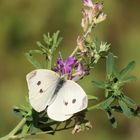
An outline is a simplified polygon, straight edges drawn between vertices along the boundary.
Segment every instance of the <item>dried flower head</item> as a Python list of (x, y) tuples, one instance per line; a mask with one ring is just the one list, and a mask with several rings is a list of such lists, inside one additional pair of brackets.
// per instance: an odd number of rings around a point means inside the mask
[(82, 37), (80, 36), (78, 36), (77, 41), (77, 45), (81, 53), (82, 52), (86, 52), (87, 51), (85, 47), (84, 46), (84, 41)]
[(93, 21), (95, 25), (96, 24), (99, 23), (106, 19), (106, 15), (102, 12), (103, 8), (103, 3), (94, 3), (90, 0), (84, 0), (83, 3), (84, 6), (87, 6), (83, 8), (82, 12), (83, 16), (82, 20), (81, 25), (84, 31), (86, 31), (88, 28), (90, 24), (92, 24)]
[(93, 128), (92, 124), (90, 124), (92, 123), (88, 121), (85, 125), (86, 129), (88, 130)]
[(75, 125), (74, 129), (72, 130), (72, 134), (78, 133), (82, 131), (81, 126), (79, 125)]
[(85, 130), (89, 130), (93, 128), (92, 124), (88, 121), (88, 122), (78, 125), (79, 124), (75, 125), (75, 126), (73, 130), (72, 129), (72, 134), (75, 134)]

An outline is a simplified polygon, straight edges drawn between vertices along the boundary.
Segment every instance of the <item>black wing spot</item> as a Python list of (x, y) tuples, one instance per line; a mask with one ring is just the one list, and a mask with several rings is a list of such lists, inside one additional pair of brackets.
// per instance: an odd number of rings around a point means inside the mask
[(42, 93), (43, 93), (43, 90), (41, 88), (39, 92)]
[(73, 104), (76, 103), (76, 99), (73, 99), (72, 102)]
[(37, 83), (38, 87), (41, 83), (41, 81), (38, 81)]
[(64, 101), (64, 105), (67, 106), (68, 104), (68, 102)]

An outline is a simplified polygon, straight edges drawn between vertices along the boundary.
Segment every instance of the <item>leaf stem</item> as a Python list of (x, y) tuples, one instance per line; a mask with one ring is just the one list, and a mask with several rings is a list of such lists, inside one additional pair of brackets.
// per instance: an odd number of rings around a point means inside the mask
[(87, 108), (88, 112), (89, 111), (96, 109), (99, 109), (99, 107), (102, 102), (99, 103), (93, 106)]

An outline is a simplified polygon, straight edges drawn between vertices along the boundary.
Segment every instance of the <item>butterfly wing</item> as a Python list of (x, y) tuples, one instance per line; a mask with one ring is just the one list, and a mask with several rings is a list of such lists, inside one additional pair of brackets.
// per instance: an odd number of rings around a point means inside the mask
[(52, 120), (59, 121), (64, 121), (68, 119), (73, 116), (72, 114), (68, 115), (65, 115), (63, 111), (64, 104), (63, 100), (64, 101), (63, 97), (65, 96), (65, 92), (63, 90), (63, 87), (62, 90), (63, 92), (59, 91), (57, 94), (57, 96), (53, 103), (52, 104), (48, 106), (47, 111), (48, 117), (52, 119)]
[(84, 91), (78, 84), (71, 80), (67, 80), (59, 91), (55, 100), (48, 108), (47, 111), (49, 117), (54, 120), (59, 121), (64, 121), (68, 119), (72, 116), (72, 114), (79, 112), (87, 108), (88, 103), (88, 99), (86, 93)]
[(35, 111), (40, 112), (44, 110), (47, 106), (47, 105), (51, 104), (54, 100), (54, 97), (55, 99), (53, 92), (54, 94), (55, 89), (60, 78), (58, 74), (50, 70), (40, 69), (30, 72), (26, 77), (29, 91), (29, 99), (30, 103), (34, 110), (37, 110)]

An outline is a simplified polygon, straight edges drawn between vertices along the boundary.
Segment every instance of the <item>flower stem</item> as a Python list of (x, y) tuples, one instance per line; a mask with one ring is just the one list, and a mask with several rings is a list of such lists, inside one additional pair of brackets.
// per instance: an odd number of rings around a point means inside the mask
[(31, 115), (32, 114), (30, 110), (28, 113), (17, 125), (10, 133), (5, 136), (1, 138), (0, 139), (1, 140), (7, 140), (14, 139), (15, 136), (18, 131), (22, 129), (22, 128), (26, 122), (27, 118), (26, 120), (26, 117)]
[[(87, 37), (91, 32), (94, 27), (95, 27), (95, 23), (93, 21), (92, 23), (87, 30), (83, 35), (82, 37), (83, 41), (85, 41)], [(79, 48), (79, 46), (75, 46), (77, 47), (75, 48), (70, 56), (71, 57), (73, 57), (75, 55)]]
[(8, 140), (13, 139), (15, 134), (19, 131), (26, 122), (26, 117), (24, 117), (12, 131), (7, 135), (1, 138), (0, 139), (1, 140)]

